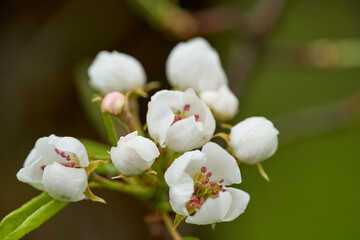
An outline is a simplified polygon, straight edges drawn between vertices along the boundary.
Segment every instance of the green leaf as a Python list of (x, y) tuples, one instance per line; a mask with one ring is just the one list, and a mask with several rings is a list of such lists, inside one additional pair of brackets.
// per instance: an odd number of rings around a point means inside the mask
[(186, 216), (178, 214), (176, 214), (174, 221), (174, 223), (173, 228), (176, 229), (181, 222)]
[(186, 237), (182, 238), (182, 240), (201, 240), (199, 238), (193, 237)]
[(12, 212), (5, 217), (0, 223), (0, 239), (9, 240), (15, 240), (19, 239), (31, 231), (35, 229), (67, 205), (70, 202), (65, 202), (53, 199), (45, 192), (32, 199), (18, 209)]
[(109, 155), (108, 151), (110, 150), (110, 146), (106, 145), (107, 144), (100, 143), (96, 141), (88, 139), (80, 139), (80, 140), (85, 147), (87, 151), (88, 151), (96, 155), (105, 156), (109, 156)]
[(114, 124), (112, 120), (110, 115), (106, 113), (100, 111), (101, 116), (107, 135), (109, 141), (112, 146), (116, 146), (117, 144), (118, 138), (116, 129)]

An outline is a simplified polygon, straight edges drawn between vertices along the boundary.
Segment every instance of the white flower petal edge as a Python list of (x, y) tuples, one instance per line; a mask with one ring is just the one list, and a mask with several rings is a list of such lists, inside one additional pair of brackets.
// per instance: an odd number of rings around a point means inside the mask
[(205, 144), (201, 152), (197, 150), (185, 153), (175, 160), (165, 173), (165, 180), (170, 188), (169, 196), (171, 206), (176, 213), (187, 216), (186, 222), (200, 225), (232, 220), (243, 213), (249, 201), (249, 195), (241, 190), (230, 188), (224, 186), (241, 182), (241, 175), (235, 159), (223, 149), (215, 143), (210, 142)]
[(81, 168), (72, 168), (66, 167), (58, 163), (54, 163), (45, 167), (42, 182), (43, 182), (44, 190), (49, 193), (49, 195), (56, 199), (64, 201), (79, 201), (84, 199), (85, 195), (83, 194), (86, 189), (88, 183), (87, 179), (87, 175), (85, 169)]
[(146, 75), (143, 67), (139, 61), (131, 56), (126, 54), (115, 51), (110, 52), (106, 51), (102, 51), (98, 53), (95, 59), (90, 66), (88, 70), (88, 74), (90, 78), (90, 85), (95, 89), (104, 94), (114, 91), (118, 91), (122, 92), (134, 89), (143, 86), (146, 82)]
[(276, 152), (278, 145), (278, 136), (279, 132), (274, 126), (272, 122), (263, 117), (250, 117), (240, 122), (233, 127), (230, 133), (230, 144), (233, 149), (234, 153), (240, 161), (249, 164), (255, 164), (263, 161), (272, 156)]
[(196, 91), (199, 92), (218, 89), (222, 85), (227, 84), (227, 79), (218, 54), (205, 39), (197, 37), (186, 42), (181, 42), (174, 47), (169, 56), (166, 63), (166, 73), (168, 81), (173, 87), (183, 89), (192, 88)]
[(204, 100), (206, 103), (212, 110), (215, 116), (216, 117), (222, 120), (225, 120), (230, 119), (235, 116), (236, 112), (237, 114), (239, 102), (237, 98), (231, 91), (228, 86), (224, 85), (217, 90), (215, 91), (205, 91), (200, 93), (200, 98)]
[(150, 136), (158, 142), (161, 147), (168, 147), (173, 150), (179, 152), (184, 152), (202, 146), (211, 139), (215, 130), (215, 120), (210, 110), (202, 100), (198, 98), (193, 89), (189, 89), (184, 92), (163, 90), (158, 92), (152, 96), (151, 100), (148, 105), (147, 122)]
[(160, 154), (159, 150), (154, 143), (150, 140), (141, 136), (138, 136), (138, 132), (136, 131), (125, 136), (120, 138), (118, 142), (117, 147), (112, 147), (110, 153), (112, 161), (117, 169), (122, 173), (128, 176), (131, 176), (140, 174), (151, 167), (155, 160)]
[[(24, 163), (24, 167), (17, 173), (18, 180), (27, 183), (40, 190), (45, 190), (44, 185), (44, 175), (45, 169), (55, 164), (58, 164), (65, 168), (77, 170), (81, 169), (85, 171), (82, 167), (88, 166), (89, 162), (86, 150), (80, 141), (71, 137), (58, 137), (54, 135), (50, 135), (52, 136), (39, 138), (36, 143), (35, 146), (27, 157)], [(67, 178), (72, 175), (66, 174), (61, 177)], [(68, 191), (76, 191), (76, 189), (68, 189)], [(68, 188), (72, 188), (72, 185), (68, 184)], [(63, 181), (72, 181), (72, 178)], [(55, 191), (51, 195), (56, 196)], [(87, 186), (87, 176), (85, 179)], [(60, 179), (57, 183), (61, 184)], [(56, 189), (55, 187), (50, 189)], [(58, 199), (63, 200), (64, 198)], [(70, 200), (73, 201), (78, 201), (76, 200)], [(74, 199), (78, 198), (70, 198)]]

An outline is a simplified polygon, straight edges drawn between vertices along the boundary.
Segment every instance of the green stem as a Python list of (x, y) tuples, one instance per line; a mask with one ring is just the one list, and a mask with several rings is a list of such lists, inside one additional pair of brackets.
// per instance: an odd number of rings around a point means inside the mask
[(166, 213), (162, 213), (162, 217), (166, 227), (173, 238), (175, 240), (181, 240), (182, 238), (181, 236), (175, 228), (173, 228), (173, 224), (171, 219), (169, 215)]
[(101, 187), (120, 192), (125, 193), (136, 196), (143, 200), (145, 200), (150, 199), (153, 195), (154, 191), (152, 189), (144, 187), (137, 185), (128, 185), (117, 181), (113, 181), (96, 174), (93, 173), (92, 175), (91, 173), (90, 180), (97, 184), (91, 186), (94, 187)]

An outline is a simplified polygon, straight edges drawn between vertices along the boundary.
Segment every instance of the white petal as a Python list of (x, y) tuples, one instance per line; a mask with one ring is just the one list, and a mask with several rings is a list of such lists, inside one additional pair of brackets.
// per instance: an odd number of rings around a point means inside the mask
[(31, 165), (39, 159), (40, 157), (35, 148), (33, 148), (26, 158), (24, 163), (24, 167), (30, 166)]
[(83, 167), (88, 167), (89, 163), (88, 157), (86, 149), (82, 143), (78, 140), (76, 138), (70, 137), (60, 137), (53, 141), (50, 141), (50, 144), (54, 144), (56, 148), (62, 151), (66, 152), (73, 153), (78, 157), (80, 161), (80, 165)]
[(112, 161), (117, 169), (124, 174), (130, 176), (137, 175), (143, 172), (151, 166), (155, 160), (160, 154), (158, 149), (154, 143), (148, 139), (141, 136), (137, 136), (137, 130), (136, 132), (131, 133), (124, 137), (121, 137), (118, 143), (117, 147), (112, 147), (110, 152)]
[(241, 177), (240, 170), (237, 164), (235, 159), (225, 150), (217, 144), (212, 142), (207, 143), (203, 146), (202, 151), (206, 156), (206, 161), (205, 165), (207, 168), (207, 170), (212, 172), (211, 180), (217, 182), (222, 179), (224, 179), (223, 185), (228, 185), (236, 183), (241, 183)]
[(179, 152), (183, 152), (191, 150), (195, 148), (201, 147), (203, 143), (203, 124), (195, 121), (195, 117), (191, 115), (191, 117), (175, 122), (169, 129), (167, 133), (166, 139), (166, 143), (169, 148), (175, 151)]
[(223, 85), (216, 91), (206, 91), (201, 93), (200, 96), (213, 111), (216, 117), (220, 119), (226, 120), (232, 118), (236, 113), (238, 109), (238, 105), (239, 103), (237, 98), (230, 90), (227, 85)]
[(194, 216), (189, 216), (186, 218), (186, 222), (189, 223), (200, 225), (213, 224), (211, 223), (221, 222), (222, 220), (228, 212), (231, 204), (232, 198), (230, 193), (228, 192), (220, 192), (218, 197), (216, 198), (208, 198), (198, 211), (196, 212)]
[(207, 90), (213, 90), (217, 89), (222, 85), (227, 83), (227, 79), (224, 71), (221, 65), (220, 59), (217, 53), (204, 38), (195, 38), (194, 39), (180, 43), (174, 47), (169, 56), (166, 63), (166, 73), (169, 83), (174, 87), (182, 89), (191, 88), (199, 92)]
[(194, 183), (192, 178), (193, 176), (187, 173), (192, 171), (194, 165), (201, 165), (204, 161), (204, 154), (196, 150), (197, 151), (188, 152), (184, 154), (175, 160), (167, 170), (165, 173), (165, 180), (170, 188), (169, 197), (170, 195), (170, 203), (173, 209), (176, 213), (184, 215), (188, 215), (186, 204), (190, 199), (193, 193)]
[(54, 165), (49, 165), (44, 169), (43, 182), (44, 190), (48, 192), (53, 198), (64, 201), (79, 201), (85, 198), (84, 192), (86, 189), (88, 183), (85, 169), (81, 168), (71, 168), (63, 166), (57, 163), (52, 164)]
[(278, 136), (279, 132), (270, 121), (263, 117), (252, 117), (244, 120), (233, 127), (230, 134), (230, 143), (233, 149), (235, 154), (239, 159), (241, 161), (248, 164), (254, 164), (262, 161), (270, 157), (274, 154), (277, 149), (278, 145)]
[(148, 105), (147, 119), (147, 123), (150, 136), (159, 143), (161, 147), (166, 147), (165, 141), (166, 139), (167, 132), (174, 120), (174, 114), (171, 110), (164, 102), (158, 101), (150, 101)]
[(232, 198), (231, 204), (229, 209), (222, 221), (231, 221), (238, 217), (238, 216), (244, 212), (249, 202), (250, 198), (249, 194), (241, 190), (234, 188), (223, 188), (227, 189), (225, 190), (231, 194)]
[(96, 57), (91, 65), (88, 70), (88, 74), (90, 78), (90, 83), (93, 87), (99, 91), (104, 94), (108, 93), (112, 91), (123, 91), (131, 90), (135, 88), (140, 87), (144, 85), (146, 81), (146, 75), (144, 70), (140, 62), (134, 58), (126, 54), (115, 51), (111, 52), (101, 51)]
[(18, 180), (22, 182), (27, 183), (31, 185), (35, 188), (39, 190), (43, 190), (42, 180), (43, 174), (43, 170), (41, 169), (42, 163), (41, 159), (31, 165), (20, 169), (16, 176), (17, 176)]
[(184, 95), (185, 95), (184, 92), (179, 91), (161, 90), (156, 93), (151, 97), (151, 101), (160, 101), (166, 103), (166, 104), (172, 111), (183, 110), (184, 104), (185, 106)]

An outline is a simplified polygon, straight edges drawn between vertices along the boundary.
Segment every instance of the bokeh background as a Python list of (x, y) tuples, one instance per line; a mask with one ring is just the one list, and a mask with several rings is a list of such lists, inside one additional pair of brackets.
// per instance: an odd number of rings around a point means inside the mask
[[(39, 192), (25, 184), (18, 182), (15, 176), (37, 138), (52, 134), (106, 141), (89, 106), (90, 91), (87, 85), (87, 66), (100, 50), (117, 50), (134, 56), (144, 65), (149, 81), (160, 81), (167, 87), (164, 70), (166, 59), (172, 47), (179, 42), (195, 36), (204, 36), (218, 50), (232, 89), (240, 98), (239, 114), (231, 123), (255, 115), (265, 116), (274, 122), (280, 133), (280, 146), (278, 152), (263, 164), (271, 179), (270, 184), (260, 177), (255, 167), (241, 166), (243, 181), (238, 187), (250, 193), (251, 200), (245, 213), (234, 222), (218, 224), (213, 232), (209, 226), (182, 225), (179, 230), (185, 235), (192, 235), (207, 239), (360, 239), (360, 179), (360, 2), (356, 0), (201, 0), (97, 0), (35, 1), (12, 0), (0, 2), (0, 100), (1, 104), (0, 135), (0, 219)], [(87, 201), (71, 204), (39, 228), (24, 239), (151, 239), (144, 217), (147, 213), (142, 203), (133, 197), (104, 190), (95, 192), (107, 200), (107, 206)], [(147, 100), (141, 100), (143, 117)]]

